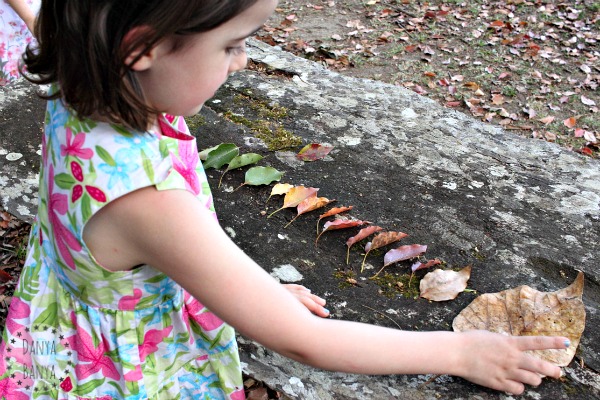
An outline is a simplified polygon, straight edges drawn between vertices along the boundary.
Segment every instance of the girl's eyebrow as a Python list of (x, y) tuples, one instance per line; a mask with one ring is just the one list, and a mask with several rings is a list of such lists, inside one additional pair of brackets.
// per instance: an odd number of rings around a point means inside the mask
[(237, 39), (232, 40), (234, 41), (238, 41), (246, 39), (254, 35), (263, 28), (264, 25), (261, 25), (258, 27), (250, 33), (244, 36)]

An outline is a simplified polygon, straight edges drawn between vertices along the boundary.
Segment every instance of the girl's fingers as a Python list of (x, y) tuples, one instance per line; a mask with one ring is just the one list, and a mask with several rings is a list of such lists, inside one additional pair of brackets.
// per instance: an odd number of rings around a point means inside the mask
[(328, 317), (330, 313), (325, 307), (326, 300), (318, 296), (311, 293), (310, 289), (307, 288), (301, 285), (293, 284), (284, 284), (283, 286), (291, 293), (310, 311), (314, 314), (321, 317)]
[(517, 337), (519, 349), (523, 351), (532, 350), (560, 349), (567, 349), (570, 345), (570, 340), (565, 337), (539, 336), (521, 336)]

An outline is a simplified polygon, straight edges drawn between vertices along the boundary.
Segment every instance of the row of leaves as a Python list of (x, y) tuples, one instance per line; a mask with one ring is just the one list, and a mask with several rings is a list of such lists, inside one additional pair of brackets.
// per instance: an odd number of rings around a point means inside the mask
[[(409, 235), (404, 232), (386, 231), (381, 226), (371, 225), (371, 222), (347, 216), (354, 206), (334, 207), (320, 215), (317, 222), (315, 246), (317, 246), (320, 237), (326, 232), (368, 225), (346, 240), (347, 252), (345, 264), (349, 264), (350, 249), (357, 243), (375, 234), (372, 240), (366, 243), (360, 271), (364, 272), (365, 262), (370, 252), (397, 242)], [(285, 229), (303, 214), (322, 208), (337, 200), (317, 196), (318, 188), (291, 185), (287, 183), (278, 183), (273, 186), (267, 202), (274, 196), (284, 194), (283, 205), (271, 213), (268, 218), (287, 208), (296, 208), (297, 215), (285, 225)], [(420, 283), (421, 296), (436, 301), (450, 300), (466, 289), (466, 283), (470, 275), (470, 266), (461, 273), (439, 270), (427, 275)], [(224, 175), (229, 171), (258, 163), (264, 157), (255, 153), (240, 154), (239, 148), (230, 142), (206, 149), (199, 153), (205, 169), (220, 169), (227, 165), (219, 181), (220, 186)], [(427, 251), (427, 245), (412, 244), (400, 246), (385, 253), (383, 267), (370, 278), (375, 279), (388, 266), (403, 261), (420, 258)], [(283, 173), (271, 167), (253, 166), (246, 173), (243, 185), (268, 185), (283, 178)], [(332, 150), (330, 146), (313, 143), (304, 147), (296, 156), (300, 161), (315, 161), (323, 158)], [(438, 258), (431, 260), (418, 260), (411, 265), (411, 281), (416, 271), (441, 264)], [(323, 228), (319, 233), (319, 225), (322, 219), (334, 216), (334, 220), (325, 221)]]

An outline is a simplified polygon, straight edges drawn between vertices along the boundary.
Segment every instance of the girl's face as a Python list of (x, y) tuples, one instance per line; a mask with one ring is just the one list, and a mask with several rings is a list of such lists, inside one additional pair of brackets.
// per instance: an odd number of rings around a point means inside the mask
[(199, 112), (203, 104), (214, 95), (230, 74), (245, 68), (247, 60), (245, 49), (245, 40), (258, 30), (272, 13), (277, 4), (277, 0), (258, 0), (254, 5), (232, 19), (210, 31), (194, 35), (183, 47), (175, 52), (171, 52), (172, 44), (169, 40), (162, 41), (131, 67), (137, 75), (148, 105), (161, 112), (173, 115), (190, 116)]

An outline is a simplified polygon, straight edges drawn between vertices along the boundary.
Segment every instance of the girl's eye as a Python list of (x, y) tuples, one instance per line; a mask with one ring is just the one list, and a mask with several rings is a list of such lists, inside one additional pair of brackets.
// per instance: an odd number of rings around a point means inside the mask
[(241, 46), (230, 47), (226, 48), (226, 52), (231, 55), (238, 56), (243, 54), (246, 52), (246, 48), (245, 45), (241, 45)]

